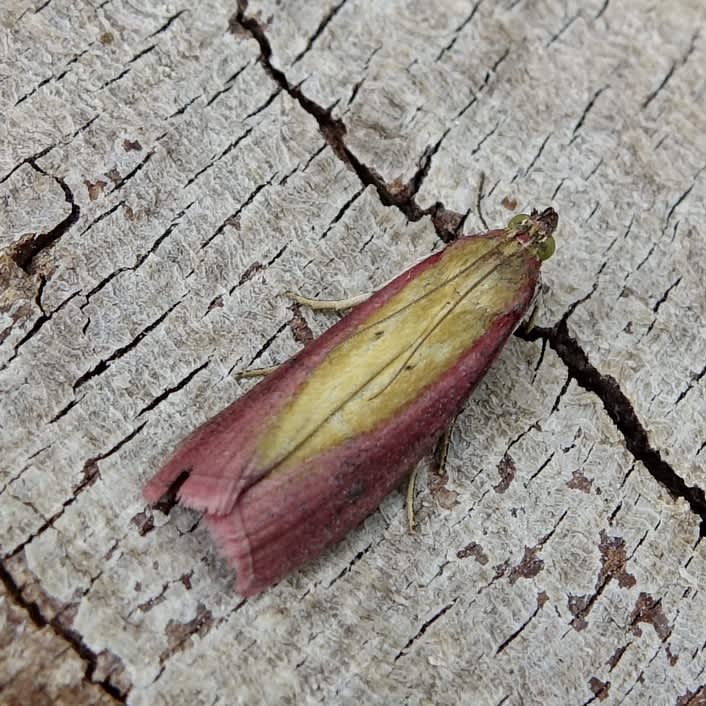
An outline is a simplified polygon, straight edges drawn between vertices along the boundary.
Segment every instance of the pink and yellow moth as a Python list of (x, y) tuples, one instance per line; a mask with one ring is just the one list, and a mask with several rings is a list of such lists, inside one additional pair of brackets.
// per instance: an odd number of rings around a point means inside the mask
[(537, 214), (515, 216), (505, 228), (463, 237), (397, 276), (246, 393), (187, 437), (143, 489), (149, 503), (156, 503), (185, 472), (189, 474), (178, 490), (179, 503), (205, 512), (205, 520), (222, 554), (236, 570), (236, 591), (245, 597), (257, 593), (322, 552), (361, 522), (434, 448), (513, 331), (524, 320), (539, 287), (541, 262), (553, 253), (557, 215), (551, 208)]

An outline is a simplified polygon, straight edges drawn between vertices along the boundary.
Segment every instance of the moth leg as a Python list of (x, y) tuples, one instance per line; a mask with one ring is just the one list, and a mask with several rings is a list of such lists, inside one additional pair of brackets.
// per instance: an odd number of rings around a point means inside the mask
[(482, 211), (482, 200), (484, 196), (485, 174), (482, 170), (479, 176), (479, 181), (477, 190), (476, 195), (476, 209), (478, 217), (486, 230), (490, 230)]
[(434, 455), (437, 473), (440, 475), (444, 474), (451, 439), (451, 435), (455, 418), (445, 430), (437, 443)]
[(523, 333), (528, 334), (535, 328), (537, 321), (540, 308), (543, 306), (543, 291), (540, 285), (529, 315), (521, 322), (520, 327)]
[(538, 314), (538, 308), (539, 308), (536, 304), (532, 309), (528, 317), (525, 318), (521, 323), (519, 327), (522, 333), (529, 334), (535, 327), (537, 322)]
[(326, 300), (306, 297), (292, 291), (288, 291), (284, 294), (297, 304), (302, 305), (313, 310), (325, 310), (342, 311), (353, 307), (367, 300), (371, 295), (371, 293), (364, 293), (351, 297), (339, 300)]
[[(443, 473), (448, 454), (453, 423), (452, 421), (438, 441), (434, 453), (435, 466), (437, 466), (437, 472)], [(414, 503), (415, 487), (420, 465), (418, 464), (414, 469), (409, 477), (406, 494), (406, 511), (408, 526), (410, 533), (414, 533)]]
[(406, 512), (409, 532), (414, 534), (414, 503), (415, 485), (419, 470), (420, 464), (417, 464), (411, 474), (408, 480), (406, 495)]
[(238, 372), (235, 375), (236, 379), (242, 379), (254, 377), (263, 377), (268, 375), (278, 369), (281, 365), (276, 365), (274, 366), (265, 367), (259, 368), (255, 368)]

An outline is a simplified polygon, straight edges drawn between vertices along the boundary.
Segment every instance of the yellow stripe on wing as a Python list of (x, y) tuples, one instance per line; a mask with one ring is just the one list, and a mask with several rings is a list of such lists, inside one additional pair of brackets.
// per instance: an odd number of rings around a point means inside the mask
[[(278, 414), (259, 439), (255, 463), (261, 470), (281, 472), (312, 456), (369, 430), (394, 414), (417, 396), (420, 391), (452, 365), (458, 357), (486, 328), (488, 323), (512, 302), (525, 275), (524, 258), (516, 259), (525, 248), (514, 239), (500, 241), (477, 238), (445, 251), (437, 262), (412, 280), (344, 341), (331, 351), (305, 382), (295, 396)], [(454, 286), (462, 276), (477, 270), (477, 275), (464, 289)], [(413, 356), (423, 350), (423, 365), (407, 367)], [(469, 301), (469, 295), (476, 290), (478, 295)]]

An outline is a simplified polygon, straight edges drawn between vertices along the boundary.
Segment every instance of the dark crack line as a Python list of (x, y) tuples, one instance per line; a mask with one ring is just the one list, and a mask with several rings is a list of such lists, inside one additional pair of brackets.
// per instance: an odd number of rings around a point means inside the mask
[(248, 137), (253, 130), (253, 127), (249, 127), (246, 131), (224, 148), (224, 150), (210, 161), (198, 171), (186, 182), (182, 188), (185, 189), (193, 183), (204, 173), (213, 166), (221, 159), (238, 146), (242, 141)]
[[(70, 60), (66, 63), (62, 72), (56, 75), (53, 74), (40, 81), (40, 82), (25, 94), (20, 97), (14, 104), (16, 107), (32, 96), (40, 89), (44, 86), (53, 81), (59, 82), (65, 77), (73, 65), (90, 50), (87, 48), (77, 54)], [(93, 44), (91, 43), (89, 47)]]
[(322, 240), (325, 239), (334, 226), (339, 222), (346, 212), (361, 195), (364, 191), (364, 188), (362, 188), (356, 192), (344, 203), (319, 238)]
[(373, 58), (379, 52), (383, 45), (379, 45), (371, 52), (362, 68), (362, 77), (354, 84), (347, 102), (346, 107), (349, 108), (354, 101), (362, 85), (366, 81), (368, 71)]
[[(219, 97), (232, 89), (238, 77), (251, 65), (251, 60), (241, 67), (224, 82), (223, 88), (214, 93), (208, 100), (206, 103), (206, 107), (212, 105)], [(182, 112), (197, 98), (193, 98), (191, 102), (179, 111)]]
[(23, 158), (12, 167), (10, 171), (0, 177), (0, 185), (8, 179), (19, 169), (26, 164), (29, 164), (36, 167), (36, 160), (40, 159), (59, 146), (68, 144), (100, 117), (100, 114), (96, 114), (83, 125), (79, 127), (72, 133), (70, 138), (66, 139), (68, 135), (61, 135), (59, 142), (50, 144), (27, 157)]
[(99, 91), (103, 90), (114, 83), (115, 83), (121, 79), (129, 73), (131, 69), (128, 67), (118, 74), (110, 79), (106, 81), (100, 86)]
[(123, 177), (120, 178), (115, 185), (113, 192), (114, 193), (121, 189), (125, 184), (128, 181), (146, 166), (146, 165), (155, 154), (154, 148), (146, 154), (146, 155), (134, 168)]
[[(256, 275), (265, 271), (279, 259), (284, 255), (290, 245), (286, 242), (267, 262), (264, 267), (260, 262), (256, 261), (243, 272), (236, 283), (232, 285), (228, 291), (228, 295), (231, 296), (235, 290), (247, 283)], [(214, 298), (209, 305), (209, 311), (217, 299), (223, 296), (222, 294)]]
[(520, 625), (513, 633), (500, 644), (496, 650), (496, 655), (497, 655), (504, 651), (524, 630), (538, 614), (542, 607), (540, 603), (538, 603), (535, 609), (525, 622)]
[[(381, 175), (361, 161), (347, 146), (344, 139), (346, 128), (342, 121), (333, 117), (330, 109), (324, 108), (306, 96), (300, 86), (292, 86), (283, 72), (272, 64), (272, 48), (261, 23), (255, 17), (246, 15), (248, 1), (239, 0), (237, 13), (230, 20), (231, 31), (237, 31), (238, 26), (249, 33), (258, 44), (260, 49), (260, 60), (265, 70), (277, 85), (299, 104), (302, 108), (318, 122), (319, 129), (336, 156), (349, 166), (365, 186), (374, 186), (383, 205), (397, 207), (409, 221), (417, 221), (426, 216), (430, 216), (438, 236), (447, 243), (456, 236), (455, 229), (448, 226), (449, 215), (454, 216), (458, 215), (446, 210), (442, 203), (438, 202), (423, 210), (414, 200), (415, 190), (407, 188), (396, 190), (388, 185)], [(453, 219), (454, 225), (458, 222), (458, 218)]]
[(706, 536), (706, 495), (703, 489), (695, 485), (690, 487), (663, 458), (660, 452), (651, 445), (648, 434), (638, 417), (630, 401), (622, 391), (616, 379), (609, 375), (603, 374), (590, 363), (587, 355), (578, 342), (569, 333), (565, 316), (557, 325), (551, 328), (538, 327), (529, 332), (518, 330), (516, 335), (526, 341), (546, 340), (568, 369), (570, 375), (583, 389), (594, 394), (600, 399), (607, 414), (624, 438), (626, 447), (636, 460), (641, 462), (656, 481), (666, 489), (672, 497), (685, 499), (691, 510), (700, 520), (700, 537)]
[(100, 476), (98, 463), (116, 452), (140, 433), (148, 422), (143, 422), (108, 450), (96, 456), (90, 458), (84, 463), (82, 480), (73, 489), (69, 498), (63, 502), (60, 508), (51, 516), (35, 531), (11, 551), (6, 553), (0, 560), (14, 557), (36, 538), (53, 525), (79, 497), (82, 492), (93, 485)]
[(278, 183), (279, 187), (285, 185), (290, 178), (296, 173), (304, 173), (308, 168), (316, 157), (317, 157), (327, 148), (327, 143), (323, 142), (321, 147), (312, 154), (302, 167), (300, 163), (286, 175), (280, 179)]
[(153, 409), (172, 394), (178, 391), (187, 385), (198, 373), (207, 368), (210, 363), (210, 359), (209, 359), (191, 371), (182, 379), (174, 385), (166, 389), (152, 400), (151, 402), (144, 406), (136, 416), (139, 417)]
[(62, 418), (75, 406), (83, 399), (84, 395), (80, 395), (73, 398), (52, 417), (48, 422), (48, 424), (53, 424), (57, 422)]
[(454, 598), (452, 601), (438, 611), (422, 625), (416, 634), (410, 638), (403, 648), (398, 652), (394, 659), (395, 662), (405, 655), (409, 649), (416, 641), (420, 639), (433, 624), (447, 613), (457, 602), (458, 598)]
[[(39, 283), (34, 298), (34, 303), (39, 311), (40, 313), (39, 318), (47, 315), (42, 305), (42, 298), (47, 282), (47, 277), (40, 273), (39, 278)], [(0, 333), (0, 344), (4, 341), (7, 336), (11, 333), (17, 323), (15, 320), (9, 326)]]
[(553, 133), (550, 131), (542, 142), (537, 152), (524, 172), (525, 176), (529, 174), (532, 170), (540, 158)]
[(172, 24), (175, 21), (182, 15), (187, 11), (183, 9), (170, 16), (164, 24), (146, 38), (150, 39), (166, 31)]
[(656, 323), (659, 310), (666, 301), (673, 290), (678, 287), (682, 280), (680, 275), (665, 291), (655, 304), (652, 309), (655, 315), (643, 336), (641, 336), (641, 340), (650, 334)]
[(542, 463), (532, 475), (528, 477), (528, 478), (524, 485), (526, 487), (550, 464), (554, 457), (555, 453), (556, 452), (552, 452)]
[(230, 215), (221, 223), (218, 227), (200, 246), (200, 250), (204, 249), (219, 235), (225, 231), (228, 226), (234, 227), (243, 211), (250, 205), (251, 205), (257, 196), (262, 190), (271, 185), (277, 175), (276, 171), (268, 181), (260, 184), (249, 194), (244, 202)]
[[(248, 368), (252, 367), (255, 362), (260, 359), (278, 337), (288, 326), (290, 322), (285, 321), (263, 344), (253, 356), (250, 361), (247, 367)], [(228, 372), (227, 376), (230, 375), (235, 367), (235, 364)]]
[(580, 12), (571, 17), (549, 40), (546, 45), (546, 49), (547, 48), (556, 41), (567, 31), (580, 15)]
[(0, 488), (0, 497), (6, 492), (8, 488), (18, 480), (28, 469), (32, 467), (31, 461), (42, 452), (50, 448), (52, 444), (49, 444), (36, 451), (26, 458), (24, 466), (15, 474), (7, 479), (7, 481)]
[(593, 216), (594, 216), (598, 209), (600, 205), (600, 201), (596, 201), (590, 212), (586, 218), (584, 219), (584, 223), (588, 223)]
[(80, 307), (82, 312), (90, 302), (91, 298), (99, 292), (106, 286), (116, 277), (125, 272), (137, 270), (145, 261), (148, 257), (156, 251), (164, 240), (170, 236), (188, 210), (194, 205), (195, 201), (192, 201), (177, 213), (164, 231), (157, 237), (149, 248), (143, 253), (137, 255), (133, 265), (128, 265), (120, 267), (112, 271), (84, 295), (86, 300)]
[[(27, 332), (15, 345), (13, 349), (13, 353), (4, 365), (0, 366), (0, 372), (8, 367), (17, 356), (21, 347), (24, 345), (40, 331), (44, 324), (51, 320), (53, 316), (59, 312), (71, 301), (81, 293), (78, 291), (72, 294), (51, 312), (47, 314), (43, 313), (37, 318), (32, 326)], [(37, 302), (39, 307), (41, 312), (41, 304)]]
[(31, 159), (26, 162), (38, 172), (53, 179), (63, 191), (66, 203), (70, 206), (70, 214), (54, 227), (45, 233), (33, 234), (29, 237), (24, 238), (9, 248), (9, 255), (17, 265), (28, 274), (32, 274), (32, 261), (41, 251), (50, 247), (66, 233), (78, 220), (80, 216), (80, 207), (75, 201), (72, 191), (62, 178), (48, 174)]
[(560, 190), (564, 184), (566, 180), (566, 177), (563, 177), (559, 182), (552, 195), (550, 201), (554, 201), (556, 198)]
[(678, 60), (673, 62), (659, 85), (646, 97), (641, 106), (642, 110), (646, 109), (657, 96), (667, 85), (678, 69), (686, 64), (695, 49), (695, 44), (699, 34), (697, 30), (692, 36), (689, 47), (683, 56)]
[(604, 0), (603, 4), (594, 17), (594, 21), (597, 20), (604, 15), (609, 5), (610, 0)]
[(418, 161), (418, 166), (416, 171), (410, 179), (405, 189), (405, 198), (411, 201), (415, 198), (419, 191), (430, 170), (433, 158), (439, 150), (442, 143), (449, 133), (451, 129), (449, 126), (441, 135), (435, 144), (427, 147), (422, 154)]
[(497, 73), (497, 71), (500, 66), (508, 57), (510, 53), (510, 48), (506, 48), (503, 52), (491, 67), (490, 71), (486, 71), (486, 75), (484, 78), (483, 87), (487, 86), (492, 76)]
[(588, 173), (584, 178), (584, 182), (589, 180), (594, 176), (603, 163), (603, 157), (601, 157), (597, 162), (595, 165)]
[(370, 542), (351, 559), (344, 567), (328, 584), (325, 588), (330, 588), (345, 575), (351, 571), (354, 565), (368, 553), (373, 546), (373, 542)]
[(486, 178), (485, 172), (481, 171), (479, 177), (479, 182), (476, 195), (476, 211), (478, 218), (486, 230), (490, 230), (486, 220), (482, 211), (482, 203), (483, 199), (486, 195), (484, 191), (485, 180)]
[(125, 68), (117, 75), (107, 80), (100, 86), (99, 91), (101, 91), (125, 77), (131, 70), (134, 63), (157, 48), (157, 44), (148, 45), (148, 46), (127, 60)]
[(676, 210), (688, 196), (689, 196), (702, 172), (706, 169), (706, 165), (698, 170), (694, 176), (691, 184), (676, 200), (670, 207), (666, 216), (665, 223), (669, 223)]
[(493, 136), (498, 129), (500, 125), (500, 121), (486, 134), (485, 134), (471, 151), (469, 156), (473, 156), (477, 154), (481, 150), (485, 143), (489, 138)]
[(71, 650), (86, 664), (84, 675), (87, 682), (94, 684), (104, 692), (116, 703), (126, 704), (127, 693), (123, 693), (118, 687), (111, 683), (107, 677), (103, 680), (94, 681), (93, 677), (98, 665), (98, 655), (90, 649), (78, 632), (62, 624), (57, 616), (48, 620), (42, 613), (37, 603), (26, 599), (23, 595), (22, 590), (6, 567), (0, 561), (0, 580), (14, 603), (26, 612), (31, 622), (40, 630), (49, 627), (59, 639), (66, 643)]
[(706, 364), (702, 369), (696, 373), (692, 375), (692, 378), (685, 388), (680, 392), (675, 401), (673, 406), (675, 407), (681, 403), (682, 401), (695, 385), (699, 383), (703, 379), (706, 374)]
[(603, 86), (595, 92), (585, 107), (579, 119), (573, 129), (571, 138), (569, 144), (572, 144), (578, 137), (578, 133), (583, 126), (588, 115), (594, 106), (599, 96), (606, 90), (607, 86)]
[(347, 0), (341, 0), (338, 4), (332, 7), (329, 11), (322, 19), (320, 23), (312, 35), (310, 36), (304, 49), (292, 60), (291, 65), (293, 66), (300, 61), (307, 52), (311, 49), (313, 45), (328, 25), (335, 17), (341, 9)]
[(88, 226), (81, 231), (79, 235), (82, 236), (97, 224), (114, 213), (121, 207), (125, 206), (125, 200), (121, 200), (108, 209), (94, 218)]
[(36, 169), (36, 160), (40, 159), (47, 154), (57, 146), (57, 144), (50, 144), (50, 145), (23, 159), (19, 162), (8, 172), (0, 178), (0, 185), (8, 179), (19, 169), (24, 165), (28, 164)]
[(453, 35), (454, 35), (449, 43), (440, 51), (435, 60), (438, 62), (444, 55), (446, 53), (451, 50), (458, 40), (462, 31), (473, 19), (483, 1), (484, 0), (478, 0), (472, 8), (469, 14), (458, 27), (454, 30)]
[[(174, 112), (167, 116), (166, 120), (172, 119), (182, 114), (197, 100), (203, 95), (199, 93), (181, 106)], [(220, 93), (213, 98), (216, 98)], [(225, 89), (223, 92), (229, 89)]]
[(99, 361), (94, 367), (88, 370), (78, 378), (73, 385), (73, 391), (77, 390), (91, 379), (103, 373), (114, 362), (122, 357), (135, 347), (143, 338), (163, 322), (168, 315), (182, 302), (179, 300), (141, 330), (129, 343), (117, 349), (108, 357)]
[(278, 89), (271, 94), (262, 104), (258, 106), (248, 113), (243, 117), (243, 121), (247, 120), (258, 114), (268, 108), (280, 94), (282, 92), (282, 88), (278, 86)]

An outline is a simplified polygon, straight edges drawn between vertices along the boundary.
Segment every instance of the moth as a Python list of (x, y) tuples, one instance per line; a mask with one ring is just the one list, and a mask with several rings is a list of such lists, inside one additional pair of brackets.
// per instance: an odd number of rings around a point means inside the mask
[(187, 472), (177, 494), (179, 503), (205, 512), (205, 521), (221, 553), (236, 570), (236, 591), (246, 597), (257, 593), (322, 552), (358, 524), (432, 451), (509, 337), (530, 310), (539, 287), (541, 263), (553, 253), (558, 215), (551, 209), (514, 216), (505, 228), (462, 237), (394, 278), (247, 392), (188, 436), (144, 488), (145, 500), (154, 504)]

